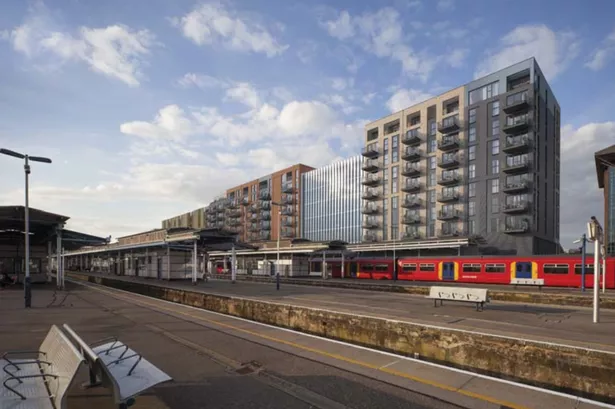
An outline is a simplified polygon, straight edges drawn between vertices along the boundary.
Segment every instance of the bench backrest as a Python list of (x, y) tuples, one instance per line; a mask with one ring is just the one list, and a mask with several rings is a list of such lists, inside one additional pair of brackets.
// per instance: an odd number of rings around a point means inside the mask
[(456, 300), (460, 301), (481, 302), (488, 302), (488, 290), (480, 288), (451, 287), (432, 286), (430, 290), (429, 298), (434, 298)]
[(43, 373), (56, 375), (57, 377), (47, 377), (49, 393), (53, 396), (54, 407), (58, 409), (65, 409), (67, 392), (78, 370), (80, 365), (84, 362), (84, 358), (62, 331), (55, 325), (53, 325), (40, 347), (40, 351), (46, 353), (41, 359), (51, 363), (51, 365), (41, 365)]
[(95, 366), (98, 360), (98, 356), (96, 354), (92, 349), (72, 328), (66, 324), (63, 324), (63, 328), (64, 330), (74, 342), (77, 348), (82, 354), (85, 359), (90, 366)]

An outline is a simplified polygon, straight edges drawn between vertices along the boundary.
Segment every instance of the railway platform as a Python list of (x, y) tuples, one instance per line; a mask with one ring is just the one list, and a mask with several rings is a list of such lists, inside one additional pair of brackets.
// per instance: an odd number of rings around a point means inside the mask
[[(68, 282), (66, 291), (57, 291), (49, 285), (34, 286), (33, 309), (23, 309), (23, 292), (16, 287), (0, 292), (3, 315), (0, 325), (0, 344), (3, 350), (32, 348), (38, 345), (51, 324), (68, 323), (88, 341), (110, 336), (117, 336), (171, 376), (173, 381), (155, 388), (149, 394), (137, 398), (134, 408), (172, 409), (201, 408), (371, 408), (377, 407), (430, 409), (441, 408), (530, 409), (534, 408), (549, 409), (614, 407), (572, 398), (563, 395), (428, 364), (393, 355), (315, 337), (91, 284), (77, 284)], [(87, 379), (87, 370), (83, 367), (69, 394), (68, 409), (104, 409), (113, 407), (109, 391), (102, 388), (84, 390), (77, 386)]]
[[(353, 314), (406, 321), (449, 328), (474, 331), (509, 337), (615, 352), (615, 310), (601, 309), (601, 322), (597, 324), (592, 323), (592, 309), (583, 307), (527, 304), (493, 301), (486, 305), (483, 312), (476, 312), (474, 305), (463, 303), (446, 303), (441, 307), (434, 308), (432, 301), (420, 295), (288, 284), (282, 283), (279, 292), (274, 283), (262, 283), (239, 281), (233, 284), (228, 280), (213, 279), (208, 282), (199, 281), (196, 287), (189, 281), (160, 281), (155, 279), (121, 276), (112, 276), (116, 279), (201, 291), (206, 293), (255, 299), (307, 307), (312, 307)], [(87, 273), (96, 276), (101, 274)]]

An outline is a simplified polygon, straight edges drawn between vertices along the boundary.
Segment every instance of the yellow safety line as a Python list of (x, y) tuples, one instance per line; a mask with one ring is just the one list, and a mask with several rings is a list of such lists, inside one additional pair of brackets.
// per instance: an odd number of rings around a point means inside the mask
[[(388, 368), (349, 358), (336, 354), (269, 336), (210, 319), (197, 316), (189, 313), (168, 308), (141, 300), (137, 301), (133, 299), (124, 297), (110, 291), (98, 287), (88, 286), (98, 291), (106, 293), (110, 295), (136, 304), (141, 303), (152, 307), (187, 316), (192, 318), (238, 331), (257, 337), (280, 343), (299, 349), (360, 366), (379, 371), (445, 390), (459, 393), (467, 396), (513, 409), (530, 409), (530, 408), (510, 402), (473, 392), (459, 389), (451, 386), (412, 375)], [(207, 312), (207, 310), (202, 311)]]

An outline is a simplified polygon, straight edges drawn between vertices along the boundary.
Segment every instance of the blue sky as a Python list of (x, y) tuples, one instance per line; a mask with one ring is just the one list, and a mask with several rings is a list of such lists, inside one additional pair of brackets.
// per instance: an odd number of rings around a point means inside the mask
[[(399, 1), (215, 1), (111, 0), (99, 2), (81, 0), (29, 1), (8, 0), (0, 6), (0, 146), (54, 159), (53, 165), (35, 164), (32, 175), (32, 205), (73, 217), (70, 227), (96, 234), (116, 236), (158, 226), (161, 219), (202, 206), (227, 187), (299, 161), (316, 167), (359, 152), (363, 124), (470, 80), (482, 74), (535, 55), (562, 107), (562, 245), (567, 246), (583, 230), (586, 217), (602, 212), (592, 162), (593, 152), (615, 142), (615, 124), (612, 113), (615, 97), (615, 4), (607, 0), (586, 3), (567, 1), (481, 0)], [(22, 203), (22, 167), (9, 157), (0, 160), (0, 203)]]

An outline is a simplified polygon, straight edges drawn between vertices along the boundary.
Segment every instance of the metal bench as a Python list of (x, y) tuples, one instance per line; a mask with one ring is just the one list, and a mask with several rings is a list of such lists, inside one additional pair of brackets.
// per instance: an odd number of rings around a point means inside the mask
[(120, 341), (115, 338), (108, 338), (89, 345), (73, 330), (65, 323), (63, 327), (78, 347), (82, 351), (90, 370), (90, 381), (87, 386), (91, 387), (101, 385), (112, 388), (114, 400), (120, 409), (124, 409), (133, 404), (136, 396), (161, 383), (172, 380), (172, 378), (145, 359), (139, 354)]
[(437, 307), (437, 302), (439, 299), (441, 307), (444, 300), (476, 303), (476, 311), (482, 311), (485, 303), (489, 302), (488, 293), (488, 289), (456, 287), (448, 287), (432, 286), (430, 288), (430, 292), (427, 298), (434, 300), (434, 307)]
[(66, 409), (66, 398), (67, 392), (75, 377), (80, 365), (84, 362), (84, 358), (57, 326), (53, 325), (37, 351), (18, 351), (6, 352), (0, 359), (0, 408), (5, 409)]

